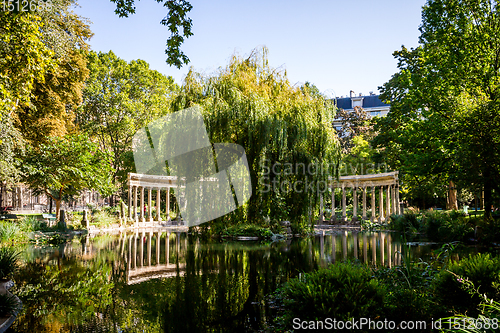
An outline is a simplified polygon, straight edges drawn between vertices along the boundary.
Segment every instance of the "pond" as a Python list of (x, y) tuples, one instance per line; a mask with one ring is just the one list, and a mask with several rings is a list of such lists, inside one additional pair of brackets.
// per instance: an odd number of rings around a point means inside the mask
[(356, 259), (369, 264), (391, 266), (402, 264), (402, 248), (408, 248), (412, 258), (426, 258), (438, 244), (407, 246), (397, 234), (382, 232), (341, 232), (337, 234), (292, 239), (273, 243), (247, 242), (221, 242), (201, 239), (185, 233), (164, 231), (131, 233), (91, 237), (87, 236), (54, 247), (29, 245), (22, 249), (24, 264), (15, 279), (17, 285), (11, 290), (23, 300), (24, 308), (9, 332), (253, 332), (264, 328), (276, 311), (266, 297), (287, 280), (300, 274), (345, 259)]

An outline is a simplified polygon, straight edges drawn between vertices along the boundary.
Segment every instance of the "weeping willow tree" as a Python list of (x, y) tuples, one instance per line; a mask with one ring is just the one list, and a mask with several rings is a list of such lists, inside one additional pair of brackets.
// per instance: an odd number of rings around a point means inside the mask
[(339, 158), (340, 150), (336, 134), (332, 126), (335, 110), (332, 104), (307, 86), (293, 87), (288, 80), (285, 71), (271, 68), (268, 64), (267, 48), (253, 50), (247, 59), (234, 55), (227, 66), (218, 70), (215, 75), (206, 76), (195, 72), (191, 69), (187, 76), (179, 94), (174, 103), (175, 112), (196, 105), (201, 107), (207, 129), (212, 143), (227, 142), (239, 144), (245, 148), (252, 181), (252, 197), (246, 204), (233, 213), (222, 218), (225, 223), (239, 223), (249, 221), (255, 223), (274, 220), (289, 220), (302, 225), (313, 216), (319, 202), (319, 194), (325, 191), (327, 178), (334, 175)]

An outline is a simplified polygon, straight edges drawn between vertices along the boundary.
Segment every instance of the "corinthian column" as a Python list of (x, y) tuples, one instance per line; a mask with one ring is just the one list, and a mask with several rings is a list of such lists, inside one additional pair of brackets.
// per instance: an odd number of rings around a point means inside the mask
[(342, 221), (345, 222), (346, 220), (346, 194), (344, 184), (342, 184)]
[(379, 192), (379, 223), (383, 222), (384, 220), (383, 202), (383, 186), (381, 186)]
[(375, 196), (376, 195), (375, 188), (373, 185), (371, 188), (371, 222), (375, 222), (376, 211), (375, 200), (376, 199)]

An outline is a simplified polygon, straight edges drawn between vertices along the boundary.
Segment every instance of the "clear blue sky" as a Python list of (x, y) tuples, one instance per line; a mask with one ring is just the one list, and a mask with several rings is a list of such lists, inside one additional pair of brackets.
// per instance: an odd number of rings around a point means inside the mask
[(351, 89), (357, 93), (368, 94), (390, 79), (397, 69), (392, 53), (403, 45), (414, 48), (418, 45), (419, 27), (421, 20), (421, 8), (426, 0), (300, 0), (247, 1), (229, 0), (192, 0), (193, 9), (190, 13), (193, 23), (193, 35), (183, 44), (182, 49), (192, 62), (179, 70), (166, 64), (165, 44), (169, 34), (168, 29), (159, 23), (168, 11), (154, 0), (136, 0), (137, 13), (127, 18), (120, 18), (114, 13), (115, 5), (108, 0), (79, 0), (80, 8), (76, 8), (75, 12), (90, 19), (92, 30), (95, 34), (90, 43), (93, 50), (106, 52), (111, 50), (124, 60), (142, 59), (148, 62), (153, 69), (174, 77), (180, 85), (190, 66), (201, 72), (208, 74), (213, 73), (219, 66), (225, 66), (233, 53), (247, 56), (253, 48), (264, 45), (268, 47), (270, 66), (286, 69), (290, 81), (295, 85), (308, 81), (314, 83), (323, 92), (336, 96), (347, 95)]

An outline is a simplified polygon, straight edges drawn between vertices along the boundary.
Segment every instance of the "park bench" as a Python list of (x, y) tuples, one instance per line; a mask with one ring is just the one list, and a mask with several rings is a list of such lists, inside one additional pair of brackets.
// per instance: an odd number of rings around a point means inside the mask
[(56, 218), (55, 214), (42, 214), (42, 216), (44, 220), (50, 228), (51, 225), (52, 227), (52, 223), (53, 221), (55, 225)]
[(0, 219), (4, 220), (9, 219), (16, 219), (18, 218), (16, 214), (3, 214), (5, 215), (1, 215), (0, 218)]

